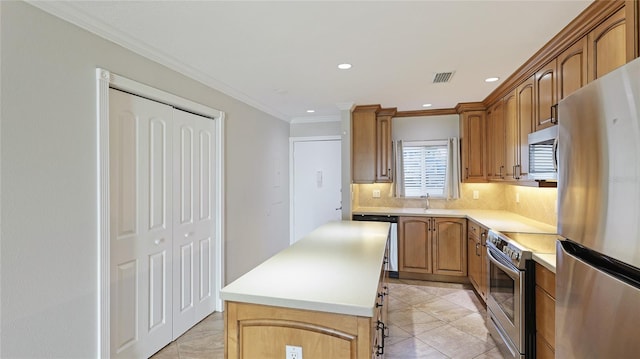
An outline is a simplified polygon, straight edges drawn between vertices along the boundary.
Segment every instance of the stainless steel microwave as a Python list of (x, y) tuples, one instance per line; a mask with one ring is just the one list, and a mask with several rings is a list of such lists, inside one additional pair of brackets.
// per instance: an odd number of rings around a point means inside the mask
[(528, 134), (529, 158), (529, 179), (542, 180), (553, 181), (557, 180), (558, 164), (558, 126), (556, 125)]

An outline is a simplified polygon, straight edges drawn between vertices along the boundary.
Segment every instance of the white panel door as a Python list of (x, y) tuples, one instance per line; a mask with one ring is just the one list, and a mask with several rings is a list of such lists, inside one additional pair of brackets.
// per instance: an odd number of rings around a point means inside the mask
[(174, 200), (173, 219), (173, 239), (174, 276), (173, 307), (174, 325), (173, 338), (175, 339), (195, 324), (214, 311), (215, 307), (213, 266), (214, 254), (215, 212), (214, 208), (215, 170), (213, 164), (214, 154), (215, 127), (214, 120), (179, 110), (174, 110), (174, 130), (173, 151), (174, 177), (173, 196)]
[(318, 141), (297, 141), (293, 143), (293, 187), (293, 208), (294, 243), (319, 226), (330, 221), (340, 220), (342, 215), (341, 206), (341, 140), (320, 140)]
[(111, 332), (111, 355), (115, 358), (147, 358), (172, 340), (172, 278), (171, 245), (172, 239), (172, 181), (171, 130), (172, 107), (112, 89), (109, 93), (110, 153), (110, 218), (111, 304), (110, 308)]

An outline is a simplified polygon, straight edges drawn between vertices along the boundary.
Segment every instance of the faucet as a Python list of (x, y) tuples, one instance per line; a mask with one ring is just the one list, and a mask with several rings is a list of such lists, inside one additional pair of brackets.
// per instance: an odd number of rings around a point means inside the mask
[(422, 196), (420, 197), (425, 199), (425, 210), (431, 209), (430, 208), (430, 203), (429, 199), (430, 199), (429, 193), (427, 193), (426, 196)]

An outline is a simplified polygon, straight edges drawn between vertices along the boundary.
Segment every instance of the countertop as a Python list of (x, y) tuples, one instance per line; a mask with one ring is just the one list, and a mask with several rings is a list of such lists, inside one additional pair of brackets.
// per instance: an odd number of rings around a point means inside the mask
[[(500, 210), (454, 209), (432, 209), (426, 210), (422, 208), (404, 208), (382, 207), (361, 207), (353, 209), (353, 214), (383, 214), (399, 216), (423, 216), (467, 218), (479, 223), (485, 227), (501, 232), (553, 233), (557, 231), (556, 227), (507, 211)], [(537, 253), (533, 252), (533, 259), (550, 270), (555, 273), (556, 264), (555, 253), (551, 254), (547, 253)]]
[(342, 221), (325, 224), (291, 246), (272, 257), (221, 290), (221, 296), (223, 300), (343, 314), (369, 317), (373, 317), (375, 302), (390, 223)]

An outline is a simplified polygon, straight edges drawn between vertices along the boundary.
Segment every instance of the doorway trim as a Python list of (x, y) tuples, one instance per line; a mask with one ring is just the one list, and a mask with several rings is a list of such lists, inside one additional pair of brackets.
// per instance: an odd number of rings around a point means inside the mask
[(110, 358), (110, 240), (109, 161), (109, 88), (121, 90), (159, 102), (202, 116), (214, 119), (216, 134), (215, 156), (216, 180), (215, 197), (216, 218), (215, 223), (216, 227), (215, 236), (214, 296), (216, 303), (215, 311), (223, 311), (220, 293), (224, 276), (223, 250), (224, 242), (224, 178), (224, 127), (225, 113), (118, 75), (101, 68), (96, 68), (97, 104), (97, 150), (98, 222), (98, 289), (99, 324), (98, 333), (100, 358)]
[(294, 150), (296, 141), (297, 142), (331, 141), (342, 141), (342, 136), (338, 135), (331, 136), (322, 136), (300, 137), (290, 137), (289, 140), (289, 206), (290, 210), (289, 212), (290, 216), (289, 220), (290, 226), (290, 245), (294, 243), (295, 239), (294, 213), (295, 211), (294, 202)]

